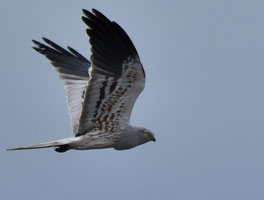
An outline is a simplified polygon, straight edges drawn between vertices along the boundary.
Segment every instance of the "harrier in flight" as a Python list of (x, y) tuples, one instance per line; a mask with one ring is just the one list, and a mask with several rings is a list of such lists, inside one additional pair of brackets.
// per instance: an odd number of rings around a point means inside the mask
[(118, 150), (123, 150), (132, 148), (150, 141), (155, 141), (155, 137), (151, 131), (147, 129), (130, 125), (130, 118), (133, 107), (137, 98), (144, 88), (145, 84), (145, 75), (144, 70), (137, 52), (132, 42), (124, 30), (115, 22), (111, 21), (96, 9), (92, 9), (92, 13), (83, 9), (84, 16), (81, 18), (88, 27), (87, 32), (91, 46), (91, 62), (69, 46), (67, 50), (47, 39), (43, 38), (44, 44), (34, 40), (35, 50), (49, 59), (57, 72), (64, 85), (67, 95), (67, 100), (74, 137), (48, 142), (30, 146), (14, 148), (7, 150), (18, 150), (54, 147), (57, 152), (64, 152), (71, 149), (80, 150), (111, 148)]

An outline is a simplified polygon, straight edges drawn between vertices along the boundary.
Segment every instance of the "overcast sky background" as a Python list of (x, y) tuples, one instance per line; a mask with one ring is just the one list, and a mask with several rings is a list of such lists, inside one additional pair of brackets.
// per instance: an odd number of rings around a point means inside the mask
[[(263, 87), (264, 83), (264, 2), (260, 0), (223, 0), (219, 1), (199, 0), (163, 1), (121, 0), (117, 1), (81, 0), (77, 1), (55, 0), (38, 1), (34, 0), (2, 0), (0, 8), (0, 52), (1, 56), (0, 89), (1, 94), (0, 107), (1, 138), (0, 143), (0, 195), (3, 200), (25, 199), (34, 200), (60, 199), (67, 200), (77, 199), (138, 200), (149, 199), (153, 200), (168, 199), (191, 200), (246, 200), (250, 199), (259, 200), (264, 199), (264, 105)], [(85, 31), (86, 27), (81, 20), (82, 8), (88, 9), (95, 8), (120, 24), (130, 36), (139, 53), (147, 75), (146, 88), (137, 101), (132, 114), (132, 124), (148, 128), (154, 132), (157, 140), (127, 151), (104, 150), (74, 151), (59, 154), (51, 149), (10, 152), (5, 151), (6, 148), (33, 144), (72, 136), (64, 89), (61, 82), (47, 59), (33, 51), (31, 39), (39, 40), (44, 36), (63, 46), (71, 46), (89, 58), (90, 54), (90, 46)]]

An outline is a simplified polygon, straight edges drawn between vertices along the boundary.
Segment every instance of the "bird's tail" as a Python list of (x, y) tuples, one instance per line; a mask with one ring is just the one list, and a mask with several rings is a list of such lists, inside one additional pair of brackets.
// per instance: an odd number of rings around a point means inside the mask
[[(61, 149), (63, 146), (63, 148), (65, 151), (70, 149), (70, 144), (75, 141), (75, 138), (66, 138), (66, 139), (51, 141), (52, 142), (47, 142), (39, 144), (32, 145), (28, 146), (14, 148), (10, 148), (6, 150), (9, 151), (20, 150), (37, 149), (43, 148), (58, 147), (55, 150), (58, 148)], [(63, 151), (58, 151), (61, 152)]]

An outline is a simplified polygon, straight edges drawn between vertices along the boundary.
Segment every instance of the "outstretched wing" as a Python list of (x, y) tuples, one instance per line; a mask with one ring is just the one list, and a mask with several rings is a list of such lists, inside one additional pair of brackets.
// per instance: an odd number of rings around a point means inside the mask
[(67, 101), (70, 114), (71, 122), (74, 135), (77, 134), (79, 118), (80, 118), (82, 108), (82, 104), (84, 100), (84, 94), (88, 84), (89, 76), (88, 70), (91, 64), (88, 60), (76, 51), (70, 47), (68, 47), (68, 51), (49, 40), (43, 37), (44, 42), (46, 42), (49, 46), (43, 44), (34, 40), (33, 41), (37, 47), (33, 47), (36, 51), (46, 56), (51, 62), (51, 63), (59, 74), (59, 76), (63, 83), (66, 90), (67, 96)]
[(90, 38), (91, 50), (92, 54), (90, 58), (92, 63), (91, 79), (89, 80), (88, 87), (85, 94), (85, 98), (79, 124), (77, 136), (85, 134), (95, 128), (108, 132), (114, 132), (119, 129), (121, 126), (129, 124), (131, 112), (135, 102), (138, 96), (144, 88), (145, 84), (145, 74), (135, 47), (126, 33), (116, 22), (112, 22), (97, 10), (92, 9), (92, 13), (86, 10), (83, 10), (85, 17), (82, 18), (88, 27), (87, 32)]

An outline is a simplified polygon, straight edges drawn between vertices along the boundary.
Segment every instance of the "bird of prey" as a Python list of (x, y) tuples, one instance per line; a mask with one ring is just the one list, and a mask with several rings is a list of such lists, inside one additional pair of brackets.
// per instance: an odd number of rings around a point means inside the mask
[(34, 49), (48, 58), (54, 67), (63, 83), (67, 94), (67, 100), (74, 137), (23, 147), (13, 148), (7, 150), (18, 150), (54, 147), (56, 152), (64, 152), (71, 149), (80, 150), (111, 148), (118, 150), (124, 150), (132, 148), (150, 141), (155, 141), (155, 137), (151, 131), (147, 129), (130, 125), (130, 117), (135, 101), (144, 88), (145, 84), (145, 73), (137, 52), (132, 42), (124, 30), (115, 22), (111, 21), (96, 9), (92, 9), (92, 13), (84, 9), (82, 20), (89, 27), (86, 31), (90, 38), (91, 50), (91, 54), (90, 58), (91, 62), (71, 47), (66, 50), (53, 42), (43, 37), (45, 44), (33, 40), (35, 45)]

